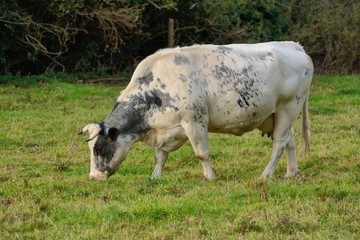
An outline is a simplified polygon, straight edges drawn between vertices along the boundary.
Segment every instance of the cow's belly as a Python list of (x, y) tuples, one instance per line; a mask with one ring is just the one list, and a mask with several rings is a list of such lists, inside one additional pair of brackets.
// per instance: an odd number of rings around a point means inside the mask
[(209, 132), (220, 133), (232, 134), (237, 135), (241, 135), (244, 133), (251, 131), (255, 129), (260, 129), (264, 128), (268, 130), (262, 132), (272, 132), (272, 127), (263, 126), (268, 124), (269, 121), (265, 121), (273, 114), (270, 113), (266, 116), (264, 116), (260, 118), (255, 119), (249, 118), (244, 118), (238, 121), (233, 121), (229, 120), (212, 122), (209, 123)]
[(221, 122), (209, 124), (209, 132), (219, 133), (232, 134), (239, 136), (247, 132), (251, 131), (255, 129), (258, 129), (264, 133), (268, 133), (269, 134), (273, 132), (274, 120), (274, 114), (270, 113), (267, 117), (259, 119), (254, 121), (250, 120), (246, 122), (242, 121), (238, 122), (225, 122), (219, 123)]
[(261, 102), (255, 103), (249, 101), (249, 106), (244, 107), (240, 107), (238, 103), (229, 103), (224, 105), (218, 104), (210, 107), (209, 114), (209, 123), (208, 128), (210, 132), (225, 133), (239, 135), (250, 131), (257, 128), (262, 129), (263, 132), (272, 132), (272, 124), (269, 123), (273, 120), (269, 117), (275, 112), (275, 106), (276, 104), (274, 99), (269, 98), (268, 101)]
[(186, 135), (184, 130), (180, 124), (174, 124), (174, 125), (161, 128), (154, 128), (149, 131), (146, 136), (143, 140), (144, 143), (152, 147), (155, 147), (163, 150), (169, 152), (173, 151), (177, 149), (183, 145), (187, 140), (188, 139)]

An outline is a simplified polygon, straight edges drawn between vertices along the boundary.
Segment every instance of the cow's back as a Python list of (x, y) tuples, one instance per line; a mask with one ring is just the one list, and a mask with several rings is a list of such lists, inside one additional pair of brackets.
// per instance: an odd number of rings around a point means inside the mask
[(275, 111), (279, 102), (286, 101), (297, 94), (302, 95), (306, 94), (310, 84), (313, 69), (311, 62), (300, 45), (290, 42), (273, 42), (258, 44), (236, 44), (219, 46), (213, 45), (196, 45), (189, 47), (162, 50), (148, 57), (138, 66), (128, 87), (120, 97), (124, 98), (136, 92), (140, 94), (161, 95), (161, 104), (168, 102), (166, 107), (156, 110), (156, 103), (151, 115), (153, 124), (159, 124), (160, 119), (169, 119), (173, 121), (181, 121), (184, 117), (196, 119), (201, 116), (205, 116), (210, 131), (235, 133), (240, 134), (257, 127), (270, 115)]

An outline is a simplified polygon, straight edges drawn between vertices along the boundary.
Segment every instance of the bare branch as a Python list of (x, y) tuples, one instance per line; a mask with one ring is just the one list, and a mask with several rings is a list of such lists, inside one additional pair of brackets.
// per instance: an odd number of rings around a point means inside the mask
[(79, 11), (75, 14), (79, 15), (88, 21), (98, 20), (99, 28), (103, 30), (104, 36), (105, 50), (114, 53), (120, 51), (120, 46), (124, 44), (124, 35), (130, 31), (140, 27), (141, 21), (140, 17), (144, 7), (132, 7), (130, 8), (116, 8), (118, 9), (111, 8), (89, 9), (86, 11)]

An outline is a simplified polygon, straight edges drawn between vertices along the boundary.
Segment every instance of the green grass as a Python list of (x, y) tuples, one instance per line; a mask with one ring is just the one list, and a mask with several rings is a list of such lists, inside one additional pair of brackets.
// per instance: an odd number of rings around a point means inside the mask
[(112, 108), (122, 87), (96, 85), (92, 86), (53, 82), (31, 87), (0, 86), (0, 239), (249, 239), (357, 239), (360, 234), (360, 76), (336, 76), (332, 77), (314, 77), (309, 104), (312, 135), (311, 146), (313, 151), (308, 159), (303, 153), (303, 146), (300, 139), (300, 120), (296, 121), (298, 161), (300, 172), (295, 178), (285, 180), (286, 160), (282, 159), (271, 181), (261, 182), (257, 180), (267, 163), (270, 155), (271, 142), (256, 130), (241, 137), (211, 134), (210, 141), (212, 163), (216, 176), (216, 181), (209, 182), (202, 180), (202, 170), (189, 144), (170, 154), (162, 179), (154, 181), (149, 179), (154, 163), (154, 151), (140, 143), (135, 144), (119, 171), (106, 182), (93, 182), (88, 180), (89, 162), (89, 152), (84, 136), (77, 136), (77, 131), (91, 121), (102, 121)]

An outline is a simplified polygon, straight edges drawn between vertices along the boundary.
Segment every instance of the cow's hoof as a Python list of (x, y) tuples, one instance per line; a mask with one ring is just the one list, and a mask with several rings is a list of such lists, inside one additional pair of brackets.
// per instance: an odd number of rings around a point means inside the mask
[(288, 172), (285, 174), (285, 178), (290, 178), (295, 176), (295, 174), (296, 176), (299, 171), (297, 169), (296, 171), (292, 171)]
[(265, 175), (264, 173), (260, 175), (262, 176), (259, 177), (259, 180), (263, 180), (262, 181), (271, 179), (272, 177), (272, 175), (266, 173)]
[(203, 176), (205, 180), (209, 181), (213, 181), (215, 178), (214, 174), (213, 173), (209, 174), (205, 174), (205, 172)]
[(162, 174), (157, 171), (154, 171), (151, 175), (150, 179), (153, 180), (155, 180), (160, 179)]

